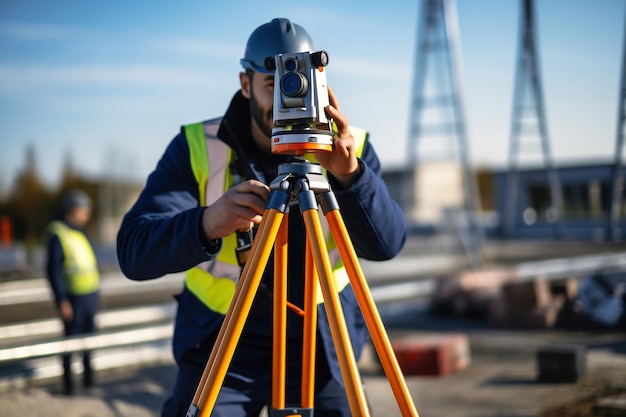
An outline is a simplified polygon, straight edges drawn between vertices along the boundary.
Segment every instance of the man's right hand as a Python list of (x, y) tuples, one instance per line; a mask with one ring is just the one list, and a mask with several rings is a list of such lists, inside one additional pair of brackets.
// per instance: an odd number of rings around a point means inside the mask
[(206, 207), (204, 211), (202, 220), (204, 231), (208, 240), (216, 239), (225, 237), (237, 231), (248, 231), (256, 224), (261, 222), (266, 202), (270, 193), (270, 188), (258, 180), (248, 180), (237, 185), (231, 188), (223, 195), (211, 205)]
[(68, 300), (64, 300), (60, 302), (59, 307), (59, 314), (61, 318), (64, 322), (69, 322), (73, 320), (73, 310), (72, 306)]

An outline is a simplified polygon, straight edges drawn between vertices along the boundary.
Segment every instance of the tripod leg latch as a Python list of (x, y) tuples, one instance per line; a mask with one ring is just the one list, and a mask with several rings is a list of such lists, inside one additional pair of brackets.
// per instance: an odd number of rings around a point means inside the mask
[(199, 417), (200, 415), (200, 409), (194, 405), (190, 405), (186, 414), (186, 417)]
[(314, 417), (314, 408), (297, 408), (275, 409), (271, 408), (269, 414), (270, 417)]

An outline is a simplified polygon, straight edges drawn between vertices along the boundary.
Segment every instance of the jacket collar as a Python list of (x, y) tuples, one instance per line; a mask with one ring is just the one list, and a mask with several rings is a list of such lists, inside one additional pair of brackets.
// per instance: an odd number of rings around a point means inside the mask
[(245, 98), (239, 90), (233, 97), (220, 125), (218, 132), (218, 137), (236, 151), (240, 171), (246, 172), (247, 178), (254, 178), (268, 184), (277, 176), (277, 168), (280, 163), (288, 162), (292, 157), (265, 152), (257, 147), (251, 135), (251, 118), (250, 113), (249, 100)]

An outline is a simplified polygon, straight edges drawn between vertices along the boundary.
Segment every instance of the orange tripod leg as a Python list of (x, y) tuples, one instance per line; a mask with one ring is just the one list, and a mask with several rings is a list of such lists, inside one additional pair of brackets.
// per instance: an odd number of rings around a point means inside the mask
[(303, 340), (302, 365), (302, 372), (301, 403), (303, 408), (314, 408), (315, 367), (317, 319), (317, 274), (314, 266), (309, 239), (307, 239), (305, 253), (305, 278), (304, 301)]
[(287, 271), (288, 237), (288, 215), (284, 216), (280, 230), (274, 244), (274, 265), (273, 335), (272, 390), (272, 407), (275, 409), (281, 409), (285, 408), (285, 398), (286, 348), (287, 296)]
[[(210, 355), (199, 383), (191, 404), (195, 406), (206, 401), (206, 399), (201, 400), (201, 396), (204, 388), (207, 382), (208, 375), (210, 370), (213, 366), (215, 359), (215, 355)], [(244, 284), (244, 279), (239, 279), (237, 285), (233, 298), (231, 302), (231, 306), (237, 303), (237, 300), (242, 291), (242, 287)], [(220, 331), (216, 340), (214, 346), (220, 346), (223, 342), (224, 332)], [(228, 327), (230, 319), (232, 318), (232, 314), (226, 314), (221, 327), (224, 328)], [(258, 234), (261, 235), (266, 224), (263, 220), (258, 228)], [(251, 251), (256, 249), (257, 243), (255, 239), (252, 243)], [(264, 216), (267, 212), (267, 209), (264, 213)]]
[(370, 415), (357, 364), (351, 345), (345, 319), (334, 279), (330, 261), (325, 242), (317, 209), (302, 210), (303, 216), (307, 233), (311, 242), (312, 252), (322, 291), (325, 306), (329, 321), (331, 333), (334, 342), (341, 371), (343, 378), (350, 407), (353, 416), (361, 416), (365, 417)]
[(197, 403), (192, 403), (187, 415), (195, 415), (196, 409), (201, 411), (200, 417), (209, 417), (212, 411), (231, 360), (240, 337), (272, 248), (272, 243), (276, 237), (284, 214), (276, 209), (267, 209), (265, 213), (260, 227), (251, 249), (250, 255), (242, 273), (235, 297), (228, 310), (225, 321), (220, 330), (216, 343), (205, 368), (206, 378), (204, 374), (201, 380), (204, 384), (199, 385), (194, 398), (198, 397)]
[(407, 417), (411, 416), (418, 417), (418, 413), (411, 397), (407, 386), (381, 319), (359, 263), (357, 256), (342, 218), (338, 210), (331, 210), (325, 214), (327, 220), (350, 279), (358, 302), (369, 330), (375, 348), (403, 416)]

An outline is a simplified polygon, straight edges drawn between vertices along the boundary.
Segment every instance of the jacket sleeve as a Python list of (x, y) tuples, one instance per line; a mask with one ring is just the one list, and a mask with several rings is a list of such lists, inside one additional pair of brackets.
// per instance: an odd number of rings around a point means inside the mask
[(198, 186), (191, 168), (188, 144), (182, 131), (169, 145), (154, 171), (150, 175), (144, 188), (135, 204), (124, 217), (117, 238), (117, 248), (118, 260), (122, 271), (129, 279), (142, 280), (155, 278), (171, 273), (183, 271), (211, 258), (204, 248), (201, 236), (202, 216), (203, 208), (198, 204), (199, 197)]
[(63, 274), (63, 264), (65, 259), (64, 256), (63, 249), (58, 236), (54, 234), (51, 234), (48, 239), (47, 244), (46, 274), (53, 294), (56, 305), (59, 305), (60, 303), (68, 298), (66, 285)]
[(381, 164), (369, 140), (365, 144), (361, 159), (363, 166), (363, 172), (357, 181), (348, 189), (341, 189), (337, 181), (331, 177), (329, 181), (337, 198), (341, 213), (355, 250), (358, 256), (365, 259), (379, 261), (391, 259), (398, 254), (404, 245), (406, 238), (406, 231), (403, 213), (397, 204), (390, 196), (382, 177)]

